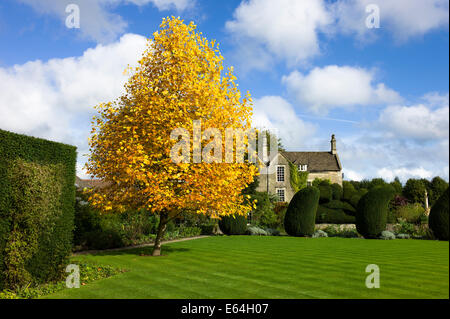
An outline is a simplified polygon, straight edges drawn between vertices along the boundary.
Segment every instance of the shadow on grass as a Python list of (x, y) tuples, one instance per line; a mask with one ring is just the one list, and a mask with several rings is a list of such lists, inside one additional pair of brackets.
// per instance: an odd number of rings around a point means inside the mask
[[(131, 255), (135, 255), (145, 257), (151, 257), (152, 252), (153, 250), (153, 246), (149, 246), (147, 247), (135, 248), (129, 249), (109, 251), (98, 252), (91, 254), (94, 256), (110, 256)], [(169, 255), (174, 254), (181, 252), (185, 252), (190, 251), (190, 249), (184, 248), (176, 248), (162, 245), (161, 252), (161, 256), (155, 258), (165, 257)]]

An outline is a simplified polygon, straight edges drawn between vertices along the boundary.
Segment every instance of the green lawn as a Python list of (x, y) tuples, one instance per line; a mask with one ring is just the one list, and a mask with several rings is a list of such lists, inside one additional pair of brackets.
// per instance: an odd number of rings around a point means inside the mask
[[(110, 278), (97, 281), (84, 286), (79, 289), (67, 289), (45, 297), (50, 298), (173, 298), (177, 299), (218, 298), (246, 299), (253, 298), (268, 298), (272, 299), (301, 298), (449, 298), (449, 242), (409, 240), (394, 240), (390, 241), (334, 238), (318, 238), (266, 237), (234, 236), (232, 237), (213, 237), (163, 245), (163, 257), (150, 257), (140, 256), (141, 253), (150, 253), (151, 248), (145, 248), (77, 257), (93, 262), (127, 269), (130, 271)], [(365, 269), (368, 264), (377, 264), (380, 268), (381, 289), (368, 289), (365, 285), (366, 274)]]

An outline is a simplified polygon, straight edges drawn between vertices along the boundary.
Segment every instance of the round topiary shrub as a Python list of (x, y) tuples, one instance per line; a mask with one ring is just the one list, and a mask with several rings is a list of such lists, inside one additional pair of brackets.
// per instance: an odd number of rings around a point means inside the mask
[(447, 189), (436, 202), (433, 206), (430, 213), (429, 218), (429, 226), (433, 232), (434, 236), (440, 240), (444, 240), (449, 241), (449, 187)]
[(390, 200), (395, 196), (395, 189), (389, 185), (384, 186), (375, 187), (359, 199), (355, 218), (357, 230), (364, 238), (378, 238), (381, 233), (386, 229), (387, 217)]
[(314, 233), (315, 223), (315, 217), (319, 202), (320, 192), (316, 187), (309, 186), (301, 190), (295, 194), (290, 203), (286, 212), (284, 223), (285, 231), (292, 236), (309, 236)]
[(247, 220), (246, 216), (238, 215), (234, 216), (223, 216), (219, 222), (219, 227), (222, 232), (227, 235), (243, 235), (246, 233), (247, 229)]

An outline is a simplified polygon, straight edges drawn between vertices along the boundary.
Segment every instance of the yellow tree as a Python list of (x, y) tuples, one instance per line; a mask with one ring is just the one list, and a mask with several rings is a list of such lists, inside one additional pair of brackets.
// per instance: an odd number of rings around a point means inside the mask
[[(212, 216), (241, 215), (247, 214), (252, 208), (240, 192), (253, 181), (257, 168), (246, 161), (222, 163), (222, 155), (225, 150), (225, 133), (227, 129), (250, 130), (252, 110), (250, 94), (242, 97), (237, 87), (232, 69), (223, 74), (222, 56), (215, 42), (209, 41), (196, 31), (196, 27), (192, 22), (188, 25), (178, 18), (164, 18), (159, 30), (153, 36), (137, 67), (129, 70), (130, 77), (125, 87), (126, 93), (115, 101), (98, 105), (99, 114), (94, 116), (92, 134), (90, 140), (90, 156), (86, 167), (91, 176), (105, 181), (106, 187), (90, 191), (90, 200), (93, 205), (105, 211), (122, 211), (128, 208), (145, 209), (150, 213), (159, 215), (160, 219), (153, 255), (160, 255), (161, 242), (168, 222), (183, 212)], [(197, 142), (195, 135), (200, 120), (202, 128), (214, 128), (215, 130), (203, 133)], [(194, 160), (201, 147), (203, 161)], [(232, 143), (234, 153), (238, 143)], [(194, 137), (190, 138), (190, 131)]]

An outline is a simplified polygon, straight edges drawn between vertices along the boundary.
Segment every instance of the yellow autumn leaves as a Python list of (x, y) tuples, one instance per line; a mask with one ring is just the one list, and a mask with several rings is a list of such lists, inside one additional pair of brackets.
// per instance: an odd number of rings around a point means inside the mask
[(251, 127), (250, 118), (252, 113), (251, 98), (249, 94), (242, 98), (231, 69), (223, 75), (222, 56), (215, 41), (209, 41), (196, 32), (194, 23), (186, 24), (181, 20), (174, 17), (163, 19), (159, 32), (154, 33), (154, 38), (149, 40), (149, 48), (143, 55), (125, 87), (126, 93), (116, 101), (102, 104), (97, 107), (100, 114), (93, 119), (93, 130), (90, 142), (90, 156), (86, 166), (89, 173), (104, 180), (108, 186), (91, 192), (91, 203), (105, 210), (132, 208), (144, 208), (155, 213), (163, 211), (175, 214), (182, 211), (211, 215), (246, 214), (251, 208), (240, 193), (251, 182), (256, 174), (256, 167), (249, 163), (195, 163), (174, 164), (170, 157), (170, 151), (175, 142), (170, 139), (171, 130), (181, 127), (192, 131), (194, 121), (201, 120), (203, 126), (219, 129), (223, 136), (227, 128), (247, 130)]

